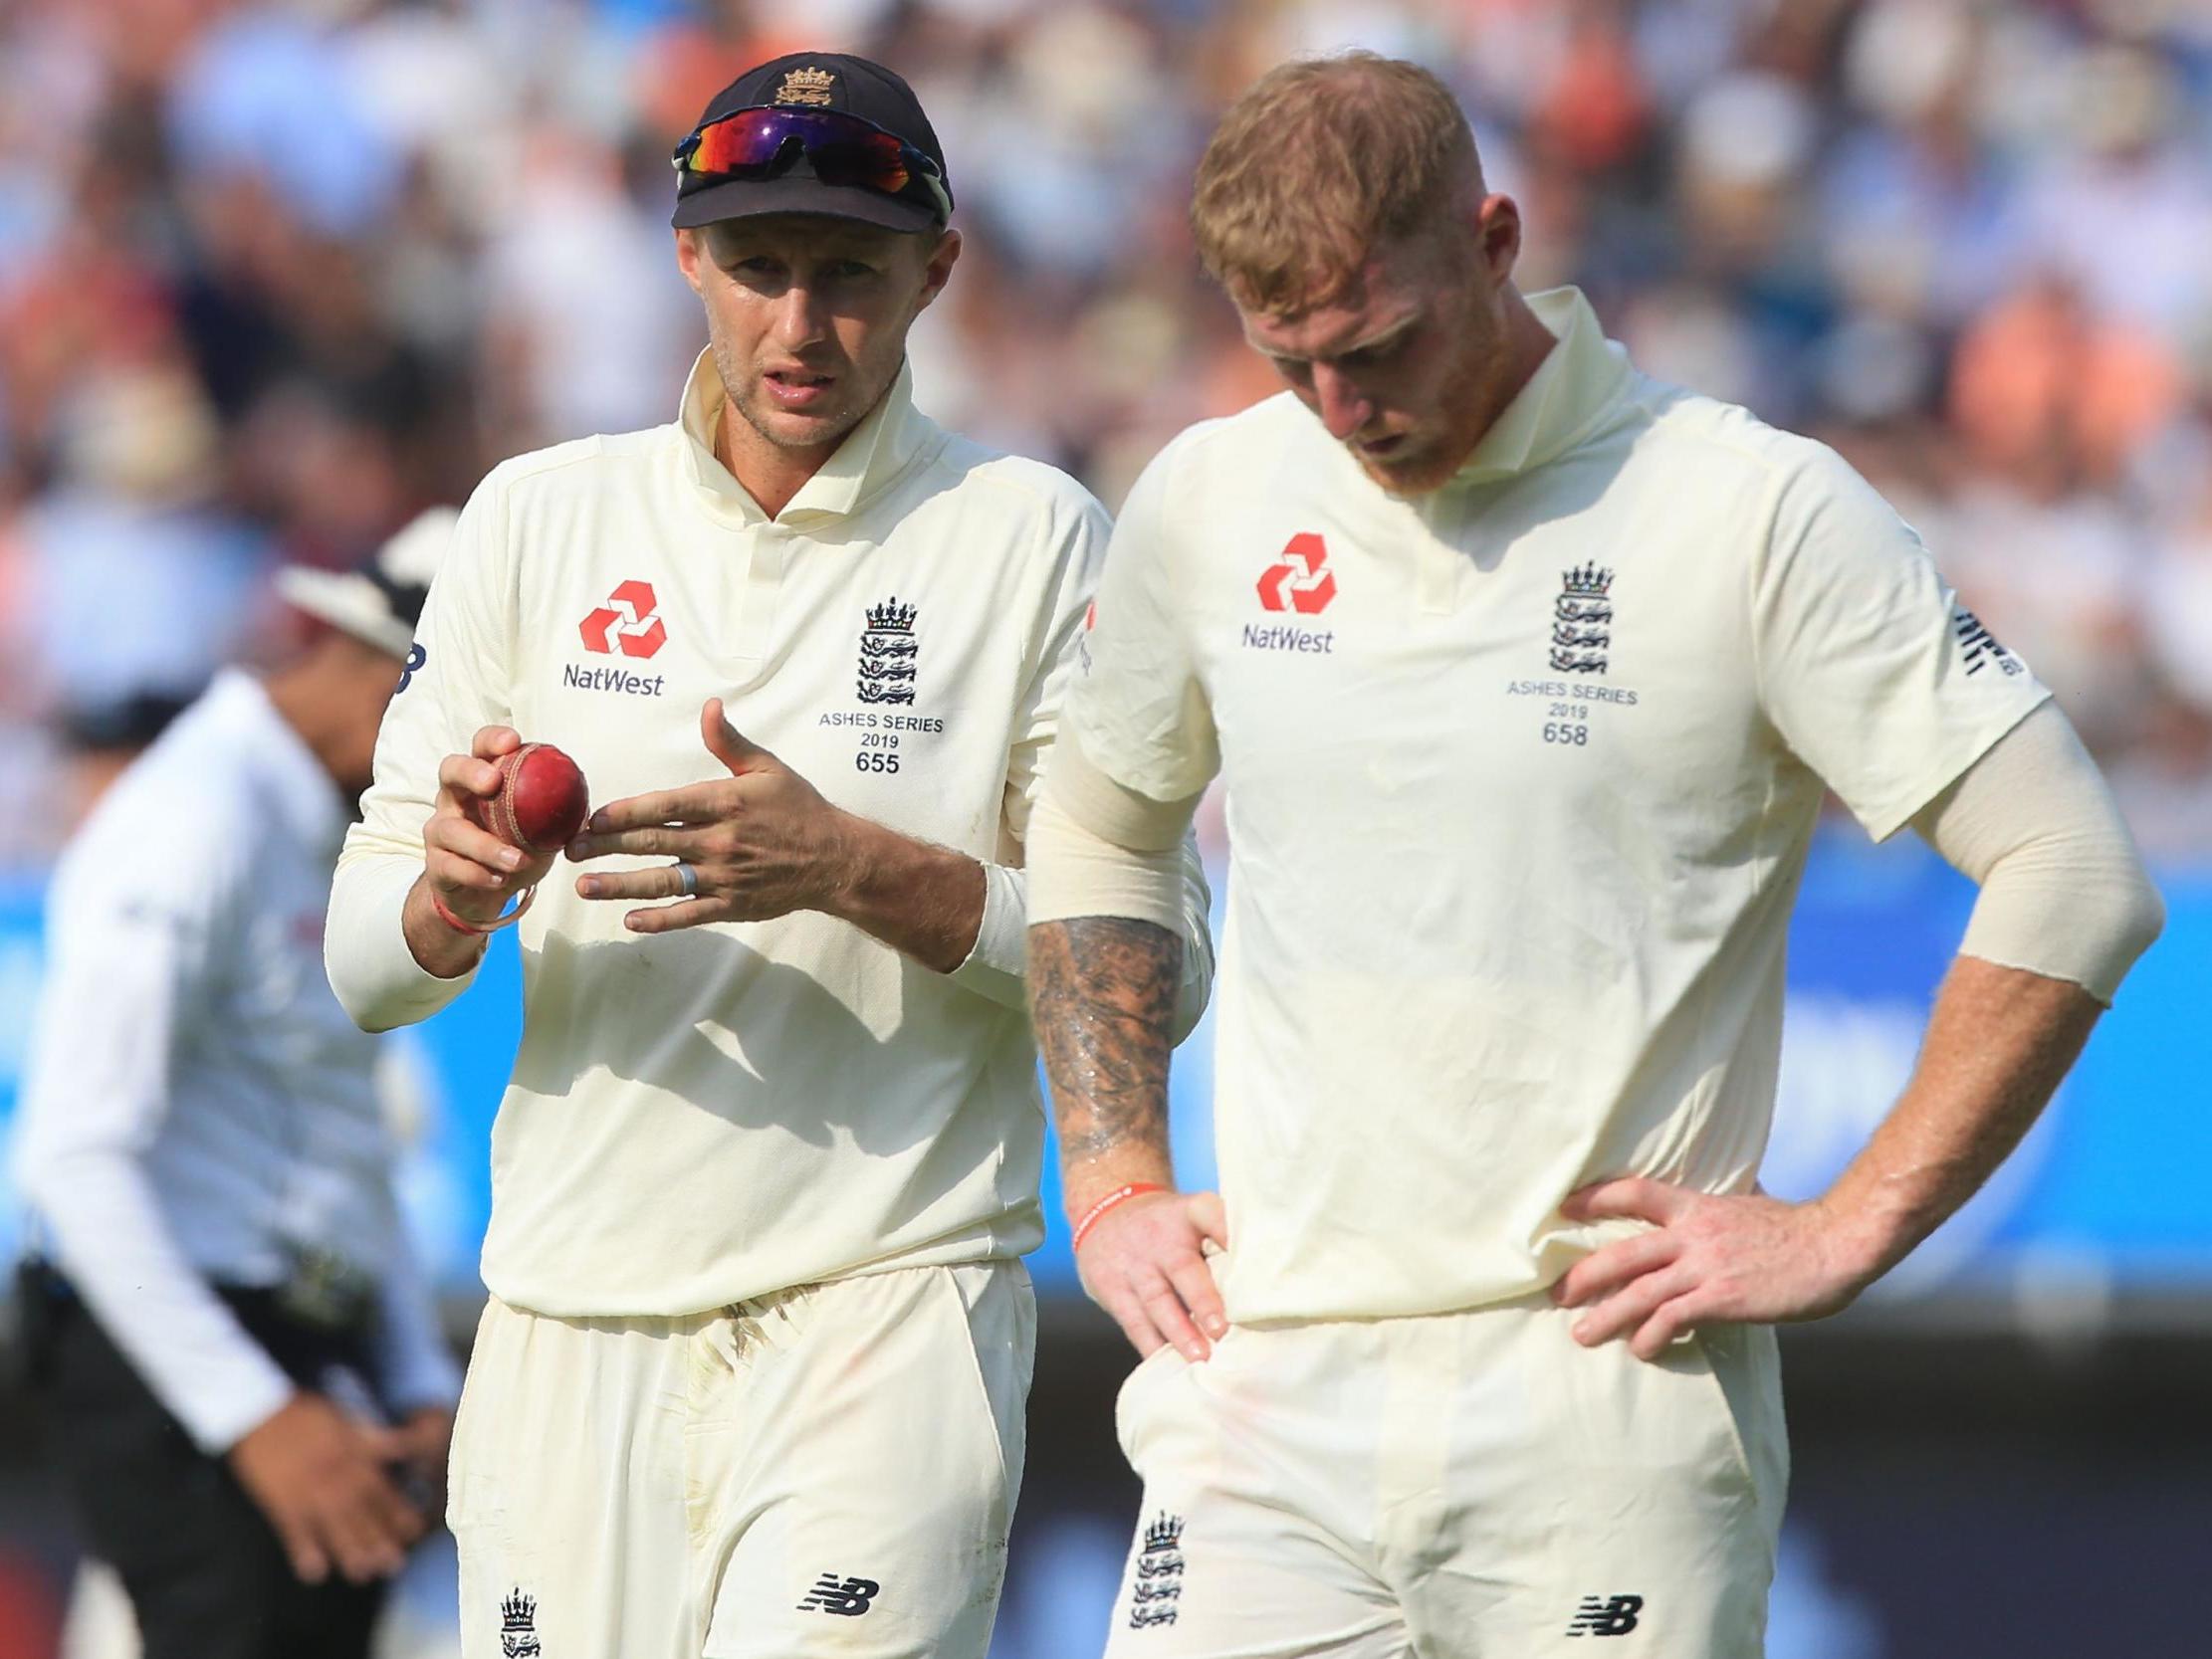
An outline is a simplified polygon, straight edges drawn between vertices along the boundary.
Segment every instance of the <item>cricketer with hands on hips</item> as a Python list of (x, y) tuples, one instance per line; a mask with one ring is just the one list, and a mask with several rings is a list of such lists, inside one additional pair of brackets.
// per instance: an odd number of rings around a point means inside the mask
[[(1147, 1495), (1110, 1658), (1576, 1652), (1594, 1617), (1650, 1655), (1747, 1656), (1761, 1647), (1787, 1465), (1773, 1325), (1842, 1309), (1955, 1210), (2027, 1132), (2162, 916), (2111, 796), (2045, 689), (1958, 604), (1915, 535), (1833, 452), (1636, 371), (1575, 290), (1518, 291), (1519, 209), (1489, 188), (1451, 92), (1416, 66), (1358, 54), (1281, 66), (1236, 100), (1202, 160), (1192, 218), (1201, 253), (1288, 393), (1179, 435), (1139, 478), (1122, 511), (1030, 843), (1030, 1005), (1050, 1079), (1084, 1283), (1146, 1356), (1121, 1393), (1117, 1428)], [(1880, 839), (1908, 824), (1981, 889), (1906, 1089), (1847, 1171), (1818, 1200), (1784, 1204), (1754, 1185), (1775, 1087), (1787, 919), (1826, 786)], [(1166, 1131), (1174, 899), (1161, 860), (1217, 774), (1227, 780), (1230, 921), (1213, 1081), (1221, 1195), (1174, 1192)], [(1283, 656), (1248, 619), (1281, 607), (1284, 578), (1331, 628), (1329, 652)]]
[[(1559, 1281), (1557, 1302), (1590, 1310), (1575, 1332), (1587, 1344), (1623, 1338), (1646, 1359), (1703, 1321), (1777, 1322), (1826, 1317), (1849, 1305), (1965, 1201), (2024, 1135), (2081, 1050), (2103, 1003), (2079, 983), (1963, 955), (1943, 982), (1913, 1077), (1890, 1116), (1827, 1194), (1798, 1204), (1758, 1194), (1706, 1194), (1663, 1181), (1632, 1178), (1596, 1182), (1568, 1196), (1562, 1212), (1575, 1221), (1636, 1220), (1653, 1229), (1594, 1252)], [(1552, 338), (1504, 280), (1519, 250), (1519, 214), (1509, 198), (1487, 195), (1477, 208), (1484, 258), (1499, 295), (1496, 319), (1469, 312), (1459, 358), (1408, 349), (1435, 301), (1432, 271), (1372, 284), (1368, 306), (1323, 308), (1289, 322), (1246, 309), (1246, 334), (1283, 374), (1297, 396), (1388, 490), (1414, 492), (1441, 485), (1553, 346)], [(1159, 927), (1124, 917), (1053, 919), (1032, 927), (1030, 987), (1036, 1026), (1054, 1088), (1071, 1216), (1128, 1183), (1173, 1188), (1166, 1130), (1167, 1051), (1161, 994), (1176, 965)], [(1217, 1194), (1137, 1193), (1094, 1223), (1083, 1279), (1145, 1354), (1166, 1339), (1197, 1358), (1220, 1328), (1219, 1297), (1197, 1255), (1204, 1239), (1226, 1245)]]

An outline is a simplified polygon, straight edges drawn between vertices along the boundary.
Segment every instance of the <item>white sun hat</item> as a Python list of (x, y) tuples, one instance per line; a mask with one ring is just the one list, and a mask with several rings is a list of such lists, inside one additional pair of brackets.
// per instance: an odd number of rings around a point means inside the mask
[(383, 544), (376, 554), (353, 572), (335, 572), (305, 566), (286, 567), (276, 575), (276, 591), (285, 603), (402, 661), (409, 656), (415, 629), (433, 577), (450, 543), (459, 513), (450, 507), (436, 507), (422, 513)]

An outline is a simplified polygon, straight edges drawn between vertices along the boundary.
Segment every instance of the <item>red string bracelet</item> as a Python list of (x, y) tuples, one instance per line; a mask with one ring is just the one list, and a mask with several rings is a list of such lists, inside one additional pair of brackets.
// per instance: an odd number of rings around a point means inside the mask
[(435, 911), (445, 923), (458, 932), (474, 935), (488, 934), (513, 925), (529, 910), (538, 888), (534, 885), (524, 891), (521, 902), (516, 908), (488, 925), (473, 923), (462, 918), (449, 908), (440, 895), (433, 890), (430, 894)]
[(1092, 1205), (1074, 1226), (1071, 1251), (1079, 1251), (1088, 1234), (1107, 1212), (1132, 1197), (1148, 1193), (1170, 1190), (1160, 1183), (1139, 1182), (1125, 1185), (1107, 1194)]

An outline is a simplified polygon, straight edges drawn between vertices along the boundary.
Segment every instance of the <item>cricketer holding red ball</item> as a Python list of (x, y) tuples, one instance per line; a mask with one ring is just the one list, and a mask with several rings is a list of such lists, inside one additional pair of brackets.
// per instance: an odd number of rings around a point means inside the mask
[[(913, 407), (906, 331), (951, 276), (960, 248), (937, 139), (905, 83), (864, 60), (806, 53), (754, 69), (716, 99), (678, 154), (677, 263), (705, 305), (710, 340), (670, 426), (560, 445), (499, 466), (473, 496), (424, 616), (408, 688), (394, 700), (334, 891), (328, 965), (345, 1006), (372, 1029), (423, 1018), (461, 993), (504, 905), (545, 883), (519, 930), (527, 979), (524, 1041), (493, 1132), (493, 1205), (482, 1268), (490, 1292), (456, 1431), (448, 1516), (461, 1548), (464, 1651), (665, 1659), (927, 1654), (982, 1659), (995, 1608), (1021, 1458), (1034, 1310), (1019, 1257), (1042, 1238), (1037, 1189), (1043, 1131), (1022, 988), (1027, 815), (1108, 528), (1101, 508), (1065, 475), (948, 434)], [(581, 765), (598, 806), (559, 875), (470, 823), (463, 804), (496, 788), (495, 758), (528, 739), (556, 743)], [(1212, 971), (1203, 876), (1186, 845), (1178, 1031), (1195, 1024)]]

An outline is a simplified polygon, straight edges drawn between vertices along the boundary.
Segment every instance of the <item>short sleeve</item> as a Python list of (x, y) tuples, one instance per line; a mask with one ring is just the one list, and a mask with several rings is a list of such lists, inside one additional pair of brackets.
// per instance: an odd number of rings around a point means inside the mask
[(1943, 580), (1921, 539), (1876, 491), (1831, 450), (1807, 444), (1805, 457), (1781, 481), (1771, 525), (1752, 576), (1752, 622), (1761, 706), (1781, 740), (1838, 795), (1876, 840), (1892, 834), (2050, 695), (2019, 657), (1997, 641)]
[(1191, 646), (1186, 607), (1180, 602), (1171, 483), (1183, 447), (1174, 444), (1139, 477), (1115, 526), (1090, 623), (1078, 647), (1077, 671), (1068, 694), (1066, 726), (1085, 759), (1114, 783), (1157, 802), (1183, 801), (1200, 793), (1219, 768), (1217, 730)]
[(1028, 621), (1024, 646), (1025, 684), (1012, 724), (996, 857), (985, 864), (986, 893), (983, 918), (972, 953), (954, 972), (952, 978), (1008, 1007), (1024, 1006), (1026, 911), (1025, 846), (1031, 817), (1058, 726), (1061, 701), (1076, 661), (1076, 645), (1109, 532), (1105, 513), (1094, 499), (1069, 482), (1045, 518), (1046, 555), (1052, 576), (1043, 586), (1039, 608)]
[(1025, 842), (1029, 816), (1042, 783), (1043, 765), (1057, 732), (1062, 703), (1079, 662), (1078, 645), (1108, 543), (1109, 527), (1106, 512), (1086, 493), (1073, 491), (1068, 502), (1056, 505), (1049, 521), (1051, 580), (1044, 593), (1044, 608), (1031, 624), (1026, 650), (1029, 673), (1015, 717), (1008, 760), (1003, 826), (1015, 848)]

